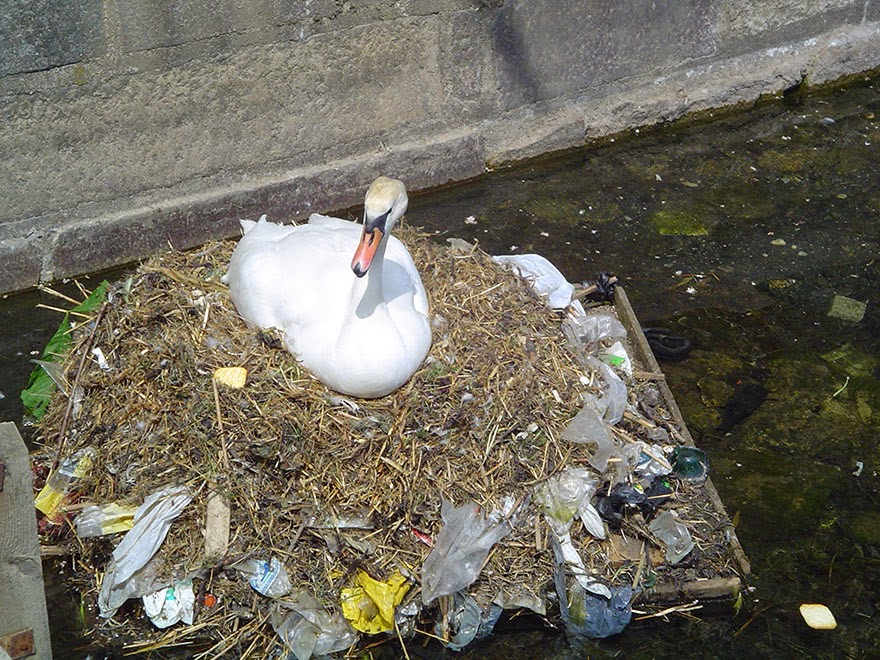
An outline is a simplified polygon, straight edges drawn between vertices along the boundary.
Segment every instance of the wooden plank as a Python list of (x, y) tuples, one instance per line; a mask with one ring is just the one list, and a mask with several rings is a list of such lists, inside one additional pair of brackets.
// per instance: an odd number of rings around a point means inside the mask
[(35, 648), (33, 632), (30, 628), (10, 634), (0, 637), (0, 648), (4, 649), (11, 660), (18, 660), (35, 654)]
[(0, 593), (0, 645), (13, 658), (31, 657), (48, 660), (52, 657), (39, 546), (33, 502), (32, 476), (27, 449), (13, 422), (0, 423), (0, 461), (5, 467), (3, 488), (0, 492)]
[[(680, 597), (691, 598), (715, 598), (726, 595), (735, 597), (741, 585), (741, 579), (750, 575), (750, 564), (731, 523), (729, 530), (729, 549), (740, 577), (719, 579), (710, 583), (706, 581), (696, 581), (672, 587), (654, 589), (651, 594), (652, 600), (674, 600)], [(637, 360), (651, 373), (661, 373), (661, 369), (648, 343), (623, 287), (618, 285), (615, 296), (615, 307), (619, 319), (627, 330), (629, 342)], [(668, 409), (677, 421), (683, 438), (688, 445), (696, 446), (665, 378), (656, 378), (655, 381)], [(714, 509), (726, 520), (730, 520), (715, 487), (709, 477), (703, 487)]]

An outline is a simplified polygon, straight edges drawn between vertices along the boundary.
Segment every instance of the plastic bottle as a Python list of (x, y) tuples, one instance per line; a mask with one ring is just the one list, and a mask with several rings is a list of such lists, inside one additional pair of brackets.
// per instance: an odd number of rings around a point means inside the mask
[(137, 507), (120, 505), (116, 503), (88, 506), (77, 516), (75, 523), (77, 534), (80, 538), (87, 538), (127, 531), (133, 527), (133, 520)]
[(263, 595), (272, 598), (279, 598), (287, 594), (291, 588), (291, 584), (285, 568), (276, 557), (272, 557), (268, 560), (248, 559), (238, 563), (233, 567), (246, 575), (252, 588)]
[(97, 454), (90, 446), (78, 451), (63, 461), (56, 471), (49, 476), (45, 485), (35, 498), (35, 507), (51, 519), (58, 515), (62, 506), (66, 501), (72, 486), (75, 481), (85, 476), (91, 469)]
[(704, 482), (708, 476), (709, 470), (709, 465), (707, 456), (705, 452), (695, 447), (682, 446), (675, 448), (672, 453), (671, 460), (674, 473), (681, 481), (696, 484)]

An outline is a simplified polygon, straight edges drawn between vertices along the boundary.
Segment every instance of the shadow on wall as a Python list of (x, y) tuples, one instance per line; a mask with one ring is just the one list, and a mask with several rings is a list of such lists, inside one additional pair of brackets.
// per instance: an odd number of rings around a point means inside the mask
[(681, 52), (692, 53), (696, 59), (712, 55), (715, 51), (716, 3), (706, 0), (659, 0), (649, 3), (638, 0), (607, 1), (586, 3), (578, 0), (509, 0), (498, 13), (493, 31), (493, 42), (499, 69), (499, 82), (504, 109), (564, 96), (577, 95), (588, 89), (613, 81), (659, 72), (680, 65)]

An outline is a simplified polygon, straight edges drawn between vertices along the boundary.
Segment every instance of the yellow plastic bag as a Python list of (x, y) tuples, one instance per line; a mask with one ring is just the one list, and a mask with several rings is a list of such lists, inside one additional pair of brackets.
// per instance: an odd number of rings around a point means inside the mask
[(410, 587), (405, 577), (397, 570), (386, 582), (377, 581), (363, 571), (358, 571), (355, 580), (355, 586), (341, 589), (341, 604), (343, 614), (355, 629), (370, 634), (394, 630), (394, 609), (403, 599)]

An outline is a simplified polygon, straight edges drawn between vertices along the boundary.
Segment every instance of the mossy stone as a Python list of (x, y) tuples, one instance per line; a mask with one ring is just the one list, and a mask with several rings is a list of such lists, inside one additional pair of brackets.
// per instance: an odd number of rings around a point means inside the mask
[(707, 236), (709, 232), (704, 222), (688, 211), (672, 209), (662, 209), (655, 212), (651, 217), (649, 221), (652, 228), (662, 235), (685, 236)]

